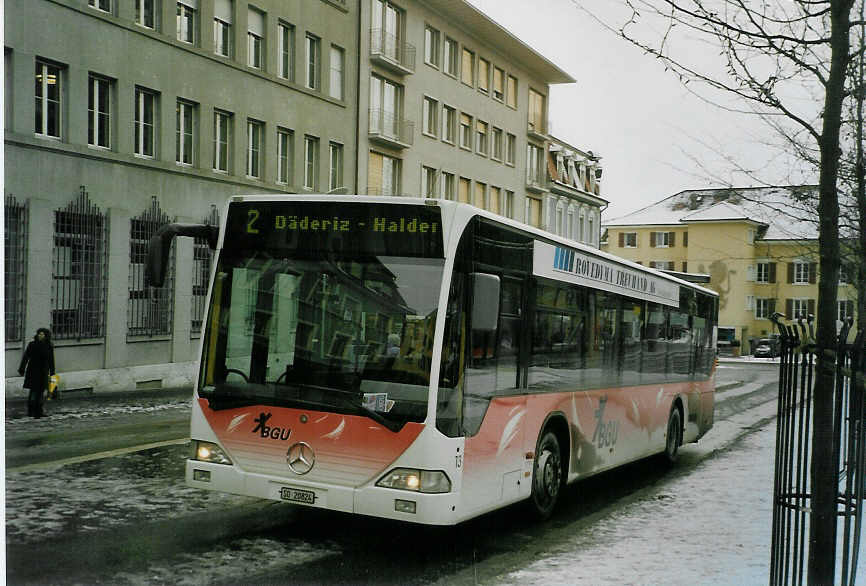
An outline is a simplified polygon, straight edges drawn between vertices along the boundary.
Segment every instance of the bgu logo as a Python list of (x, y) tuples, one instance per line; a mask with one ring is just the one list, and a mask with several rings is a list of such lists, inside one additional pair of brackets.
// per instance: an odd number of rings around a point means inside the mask
[(261, 438), (267, 438), (284, 441), (289, 439), (291, 432), (290, 428), (284, 428), (275, 426), (273, 427), (267, 425), (268, 420), (272, 417), (272, 413), (267, 413), (261, 412), (259, 416), (253, 420), (256, 424), (252, 431), (252, 434), (259, 433)]

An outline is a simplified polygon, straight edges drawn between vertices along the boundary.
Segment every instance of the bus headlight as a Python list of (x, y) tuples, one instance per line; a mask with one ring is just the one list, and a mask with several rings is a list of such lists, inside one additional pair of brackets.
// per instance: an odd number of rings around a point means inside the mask
[(232, 463), (222, 448), (215, 443), (203, 441), (193, 440), (193, 452), (192, 459), (205, 462), (231, 465)]
[(385, 474), (376, 484), (376, 486), (425, 493), (446, 493), (451, 491), (451, 483), (444, 471), (433, 471), (405, 468), (396, 468)]

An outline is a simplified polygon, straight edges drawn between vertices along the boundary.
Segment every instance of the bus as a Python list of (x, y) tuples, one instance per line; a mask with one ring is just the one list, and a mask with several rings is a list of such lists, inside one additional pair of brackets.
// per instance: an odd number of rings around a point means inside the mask
[(401, 196), (232, 196), (219, 226), (169, 224), (151, 239), (147, 273), (152, 285), (162, 284), (174, 236), (207, 238), (215, 252), (190, 425), (191, 450), (185, 473), (188, 486), (333, 510), (425, 524), (452, 525), (521, 500), (541, 520), (550, 517), (566, 484), (651, 455), (674, 462), (682, 444), (699, 440), (713, 425), (718, 297), (712, 290), (463, 203)]

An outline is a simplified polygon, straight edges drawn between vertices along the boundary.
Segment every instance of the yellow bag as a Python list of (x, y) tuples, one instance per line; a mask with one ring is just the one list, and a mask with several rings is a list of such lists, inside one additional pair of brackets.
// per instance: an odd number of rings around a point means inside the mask
[(47, 392), (47, 400), (52, 400), (55, 396), (60, 383), (60, 376), (56, 374), (49, 377), (49, 382)]

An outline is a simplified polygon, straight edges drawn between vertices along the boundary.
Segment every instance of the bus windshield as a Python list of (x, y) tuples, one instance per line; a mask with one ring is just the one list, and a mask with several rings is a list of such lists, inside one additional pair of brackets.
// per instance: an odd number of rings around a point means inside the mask
[(228, 241), (235, 226), (229, 221), (224, 246), (217, 264), (200, 375), (199, 393), (214, 410), (257, 404), (365, 415), (395, 431), (408, 421), (423, 421), (426, 415), (434, 328), (444, 262), (438, 247), (403, 245), (396, 239), (364, 238), (366, 218), (351, 218), (359, 227), (356, 237), (337, 239), (312, 232), (307, 238), (284, 237), (268, 239), (269, 226), (283, 222), (258, 208), (255, 238), (248, 238), (249, 209), (233, 210), (245, 220), (237, 239)]

